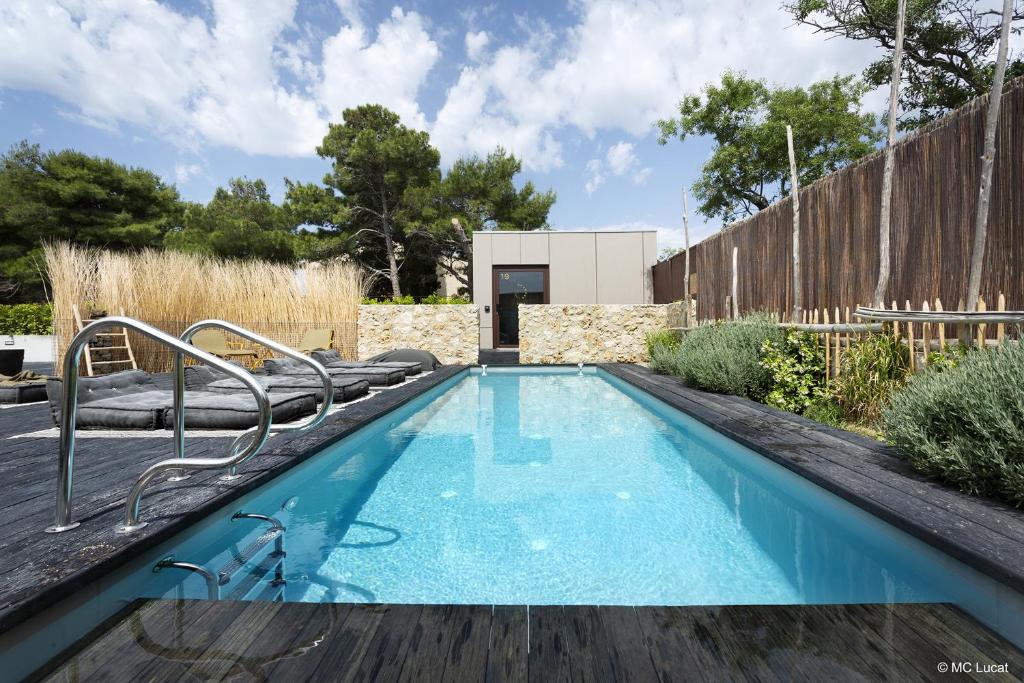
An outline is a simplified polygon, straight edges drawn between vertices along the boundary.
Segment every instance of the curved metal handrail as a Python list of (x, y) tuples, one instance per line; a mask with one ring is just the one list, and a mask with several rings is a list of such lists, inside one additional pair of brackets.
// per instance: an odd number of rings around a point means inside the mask
[[(129, 328), (181, 354), (215, 367), (241, 381), (253, 394), (259, 410), (259, 425), (253, 429), (254, 437), (246, 449), (225, 458), (172, 459), (159, 462), (146, 469), (130, 490), (126, 504), (125, 524), (121, 531), (132, 531), (146, 525), (138, 521), (139, 505), (142, 491), (152, 478), (163, 471), (179, 469), (184, 466), (199, 469), (217, 469), (234, 465), (249, 458), (263, 446), (270, 433), (272, 414), (268, 393), (249, 373), (156, 328), (128, 317), (115, 316), (98, 320), (89, 324), (73, 337), (64, 356), (62, 410), (60, 418), (60, 445), (57, 484), (57, 500), (54, 525), (45, 530), (51, 533), (67, 531), (80, 525), (71, 519), (71, 504), (73, 488), (73, 464), (78, 402), (77, 388), (82, 351), (98, 331), (114, 327)], [(183, 389), (183, 372), (175, 377), (175, 393)]]
[[(324, 386), (324, 399), (318, 412), (306, 420), (294, 423), (271, 425), (271, 432), (304, 431), (320, 426), (333, 404), (334, 388), (330, 375), (320, 363), (292, 348), (234, 324), (221, 320), (210, 319), (197, 322), (186, 329), (180, 336), (180, 340), (189, 344), (194, 334), (203, 329), (217, 328), (261, 345), (283, 355), (310, 365), (319, 376)], [(178, 408), (183, 404), (184, 384), (184, 355), (176, 351), (173, 371), (175, 379), (174, 401), (175, 411), (175, 452), (177, 457), (184, 458), (184, 411)], [(249, 435), (245, 433), (236, 439), (231, 448), (233, 453)], [(237, 478), (234, 467), (222, 478), (229, 480)], [(244, 459), (235, 464), (241, 464)]]

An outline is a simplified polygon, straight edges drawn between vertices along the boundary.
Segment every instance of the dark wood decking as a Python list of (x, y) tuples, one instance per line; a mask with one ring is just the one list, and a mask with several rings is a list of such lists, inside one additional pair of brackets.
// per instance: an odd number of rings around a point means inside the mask
[[(58, 439), (52, 437), (8, 438), (15, 435), (54, 428), (45, 404), (0, 409), (0, 633), (188, 527), (219, 507), (244, 494), (315, 454), (319, 450), (465, 369), (465, 366), (447, 366), (413, 381), (392, 387), (331, 415), (321, 427), (307, 434), (275, 435), (260, 454), (240, 467), (241, 479), (228, 483), (218, 481), (222, 471), (195, 471), (188, 480), (176, 483), (162, 482), (149, 487), (142, 497), (142, 519), (150, 523), (144, 529), (129, 535), (114, 533), (122, 518), (126, 493), (139, 474), (149, 465), (174, 456), (170, 436), (80, 438), (76, 444), (73, 516), (82, 526), (61, 534), (44, 534), (54, 515)], [(187, 457), (223, 457), (234, 437), (204, 437), (194, 430), (186, 440)], [(169, 387), (166, 375), (157, 379)]]
[(970, 676), (948, 674), (950, 680), (1017, 680), (1024, 670), (1022, 653), (947, 605), (909, 605), (670, 607), (375, 605), (181, 601), (158, 600), (137, 602), (130, 613), (57, 668), (47, 680), (68, 682), (120, 680), (129, 681), (231, 680), (316, 681), (725, 681), (942, 680), (940, 665), (968, 661), (974, 670)]

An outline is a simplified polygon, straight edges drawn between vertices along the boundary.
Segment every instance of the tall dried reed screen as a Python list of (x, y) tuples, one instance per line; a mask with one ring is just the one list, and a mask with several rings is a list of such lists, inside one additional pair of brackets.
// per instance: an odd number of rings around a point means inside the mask
[[(76, 329), (71, 306), (76, 304), (84, 317), (96, 312), (133, 317), (176, 336), (195, 321), (214, 317), (232, 322), (288, 345), (297, 346), (309, 329), (334, 329), (335, 347), (347, 358), (356, 358), (357, 309), (365, 288), (362, 272), (351, 263), (331, 262), (307, 266), (299, 277), (292, 266), (259, 261), (228, 261), (177, 252), (148, 250), (135, 253), (115, 253), (60, 243), (44, 246), (46, 267), (54, 306), (54, 324), (59, 359)], [(130, 338), (140, 369), (161, 373), (171, 368), (170, 350), (134, 333)], [(270, 354), (252, 344), (229, 336), (229, 342), (259, 351), (264, 358)]]

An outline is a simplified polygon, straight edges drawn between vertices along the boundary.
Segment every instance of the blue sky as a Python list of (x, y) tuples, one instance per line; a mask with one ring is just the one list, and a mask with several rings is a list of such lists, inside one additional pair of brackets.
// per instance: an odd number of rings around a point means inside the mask
[[(0, 145), (6, 148), (24, 137), (49, 149), (71, 147), (156, 171), (190, 200), (206, 201), (233, 176), (263, 177), (277, 200), (283, 195), (283, 177), (315, 182), (328, 166), (313, 153), (329, 122), (339, 120), (342, 108), (375, 101), (398, 111), (405, 123), (428, 130), (446, 165), (462, 154), (484, 154), (499, 143), (524, 158), (524, 177), (559, 194), (550, 218), (554, 229), (658, 228), (660, 247), (681, 245), (680, 188), (693, 182), (712, 148), (706, 139), (657, 145), (653, 121), (672, 114), (675, 103), (730, 67), (780, 83), (804, 85), (835, 73), (857, 73), (876, 55), (871, 45), (823, 39), (792, 23), (774, 2), (735, 0), (669, 2), (634, 0), (492, 3), (422, 0), (383, 3), (354, 0), (194, 0), (177, 2), (148, 0), (15, 0), (0, 7)], [(720, 227), (691, 214), (692, 234), (696, 240)], [(874, 92), (865, 103), (874, 112), (884, 107), (884, 94)]]

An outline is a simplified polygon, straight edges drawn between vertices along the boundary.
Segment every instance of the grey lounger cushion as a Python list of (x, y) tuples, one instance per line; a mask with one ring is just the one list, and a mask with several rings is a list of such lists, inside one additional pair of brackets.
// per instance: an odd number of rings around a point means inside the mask
[(421, 373), (424, 368), (419, 361), (407, 362), (389, 361), (381, 362), (359, 361), (343, 361), (336, 349), (324, 351), (315, 351), (310, 354), (312, 358), (329, 368), (349, 368), (386, 367), (394, 368), (403, 370), (408, 377)]
[(407, 348), (400, 348), (374, 356), (369, 359), (370, 362), (419, 362), (424, 371), (432, 371), (442, 366), (442, 364), (432, 353), (423, 350)]
[(36, 382), (26, 382), (21, 384), (0, 386), (0, 403), (26, 403), (35, 402), (46, 400), (47, 396), (46, 385), (46, 381), (38, 381)]
[[(240, 380), (228, 377), (206, 365), (185, 366), (185, 385), (187, 390), (230, 394), (239, 393), (250, 393)], [(312, 375), (273, 375), (269, 376), (255, 375), (256, 381), (271, 393), (313, 393), (319, 403), (323, 399), (323, 385), (319, 377)], [(367, 381), (356, 378), (332, 376), (331, 380), (334, 387), (334, 401), (339, 402), (349, 401), (368, 393), (369, 385)]]
[[(361, 379), (369, 382), (370, 386), (388, 386), (400, 383), (405, 380), (405, 372), (399, 369), (383, 367), (369, 367), (365, 368), (326, 368), (332, 378), (338, 377)], [(288, 358), (265, 359), (263, 366), (268, 375), (315, 375), (313, 368), (301, 362)]]
[[(189, 429), (244, 429), (255, 426), (258, 421), (258, 412), (255, 400), (252, 396), (241, 393), (231, 394), (185, 391), (185, 426)], [(272, 406), (273, 423), (282, 423), (313, 414), (316, 409), (316, 402), (312, 393), (274, 393), (269, 396)], [(165, 428), (173, 428), (174, 420), (174, 411), (172, 406), (163, 408), (162, 417)]]
[[(170, 392), (160, 390), (148, 373), (138, 370), (130, 370), (97, 377), (79, 377), (78, 382), (78, 408), (76, 422), (77, 428), (142, 429), (155, 429), (162, 426), (162, 411), (171, 398)], [(55, 424), (59, 425), (63, 384), (60, 378), (50, 378), (46, 384), (46, 391)]]

